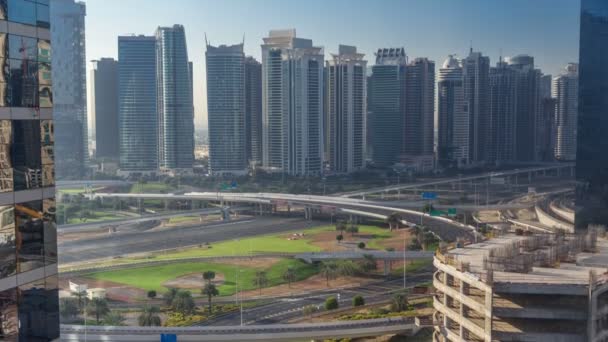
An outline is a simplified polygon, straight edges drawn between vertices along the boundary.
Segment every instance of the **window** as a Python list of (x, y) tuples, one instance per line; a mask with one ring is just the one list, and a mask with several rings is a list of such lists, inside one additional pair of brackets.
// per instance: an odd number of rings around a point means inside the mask
[(51, 62), (51, 46), (50, 41), (44, 40), (38, 40), (38, 61), (43, 62)]
[(19, 341), (37, 341), (47, 335), (46, 322), (47, 293), (45, 287), (45, 280), (41, 279), (34, 282), (23, 285), (19, 287), (18, 292), (19, 329)]
[(41, 3), (37, 4), (37, 21), (36, 25), (39, 27), (48, 28), (50, 28), (50, 20), (49, 7), (48, 5), (40, 4)]
[(31, 25), (36, 25), (36, 5), (34, 2), (23, 0), (8, 0), (8, 20), (19, 23)]
[(9, 120), (0, 120), (0, 192), (8, 192), (13, 190), (13, 174), (11, 154), (12, 142), (12, 122)]
[(44, 245), (44, 260), (46, 265), (57, 263), (57, 244), (56, 207), (56, 203), (54, 199), (47, 199), (43, 201), (43, 205)]
[(13, 128), (13, 144), (11, 153), (12, 159), (12, 165), (14, 169), (14, 187), (16, 191), (42, 187), (41, 153), (40, 132), (40, 121), (36, 120), (15, 120), (12, 122)]
[(44, 266), (44, 230), (42, 206), (42, 201), (31, 201), (31, 202), (15, 204), (15, 215), (17, 230), (17, 241), (19, 241), (17, 248), (17, 269), (18, 273), (26, 272)]
[(17, 310), (17, 289), (11, 289), (0, 292), (0, 340), (5, 341), (14, 341), (17, 339), (19, 326)]
[(0, 278), (7, 277), (16, 274), (16, 248), (15, 223), (14, 210), (13, 206), (2, 206), (0, 209)]
[(22, 60), (23, 59), (33, 60), (36, 61), (38, 56), (38, 42), (36, 38), (27, 37), (9, 34), (9, 50), (9, 58)]

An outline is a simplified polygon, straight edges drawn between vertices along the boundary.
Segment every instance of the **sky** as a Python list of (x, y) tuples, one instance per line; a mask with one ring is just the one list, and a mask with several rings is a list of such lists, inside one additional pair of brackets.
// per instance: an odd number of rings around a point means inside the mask
[(86, 0), (87, 9), (86, 24), (86, 49), (88, 62), (105, 56), (117, 58), (117, 35), (140, 34), (152, 35), (158, 26), (185, 25), (189, 57), (194, 62), (194, 88), (195, 122), (197, 130), (207, 127), (205, 75), (205, 34), (211, 45), (245, 43), (245, 53), (260, 60), (262, 39), (272, 29), (295, 28), (299, 37), (312, 39), (314, 45), (324, 47), (326, 58), (337, 51), (339, 44), (354, 45), (367, 56), (368, 66), (374, 63), (374, 52), (380, 47), (404, 47), (409, 58), (426, 57), (434, 60), (438, 69), (449, 53), (465, 58), (470, 47), (489, 56), (493, 66), (500, 56), (527, 54), (534, 56), (536, 66), (548, 74), (557, 75), (568, 62), (578, 62), (579, 10), (580, 0), (299, 0)]

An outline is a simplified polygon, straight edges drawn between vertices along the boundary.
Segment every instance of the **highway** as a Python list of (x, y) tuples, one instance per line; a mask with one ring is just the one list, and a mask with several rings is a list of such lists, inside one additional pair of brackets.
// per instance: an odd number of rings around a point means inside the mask
[(242, 221), (237, 221), (162, 230), (119, 232), (89, 239), (58, 242), (59, 254), (59, 263), (63, 264), (124, 255), (134, 253), (141, 253), (196, 245), (236, 239), (247, 237), (291, 231), (321, 225), (320, 221), (309, 221), (299, 218), (256, 217)]

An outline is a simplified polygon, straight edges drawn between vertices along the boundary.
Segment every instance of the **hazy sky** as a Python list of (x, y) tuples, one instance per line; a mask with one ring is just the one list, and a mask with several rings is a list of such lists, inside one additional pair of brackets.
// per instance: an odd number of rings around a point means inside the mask
[(295, 28), (299, 37), (312, 39), (314, 44), (324, 47), (326, 56), (337, 51), (338, 43), (353, 45), (366, 54), (370, 66), (374, 60), (373, 52), (380, 47), (404, 47), (409, 57), (430, 57), (439, 68), (448, 53), (466, 57), (470, 45), (489, 56), (494, 66), (501, 51), (504, 57), (523, 53), (535, 56), (535, 62), (545, 73), (558, 74), (566, 63), (578, 61), (579, 0), (298, 0), (87, 0), (86, 35), (87, 60), (103, 57), (117, 57), (117, 36), (127, 34), (152, 34), (157, 26), (185, 25), (189, 57), (194, 63), (195, 118), (197, 129), (208, 126), (206, 121), (204, 44), (205, 32), (212, 45), (239, 43), (245, 35), (245, 53), (260, 59), (260, 43), (270, 29)]

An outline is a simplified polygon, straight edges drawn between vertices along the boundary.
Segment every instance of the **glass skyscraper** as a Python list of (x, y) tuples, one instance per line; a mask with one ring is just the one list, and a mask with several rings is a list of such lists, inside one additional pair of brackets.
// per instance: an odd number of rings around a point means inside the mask
[(119, 136), (120, 168), (122, 173), (155, 173), (158, 169), (158, 123), (156, 77), (156, 37), (139, 35), (140, 36), (118, 36), (118, 54), (119, 58), (118, 77), (119, 99)]
[(591, 224), (608, 225), (608, 152), (608, 140), (606, 136), (608, 127), (608, 2), (601, 0), (582, 0), (581, 5), (580, 31), (579, 68), (579, 107), (577, 141), (577, 160), (576, 164), (577, 190), (576, 202), (578, 210), (575, 217), (575, 225), (578, 230), (585, 229)]
[(50, 341), (59, 337), (59, 332), (56, 225), (55, 219), (53, 103), (51, 73), (51, 44), (49, 0), (28, 1), (24, 0), (0, 1), (0, 57), (4, 66), (0, 79), (0, 308), (0, 341)]

